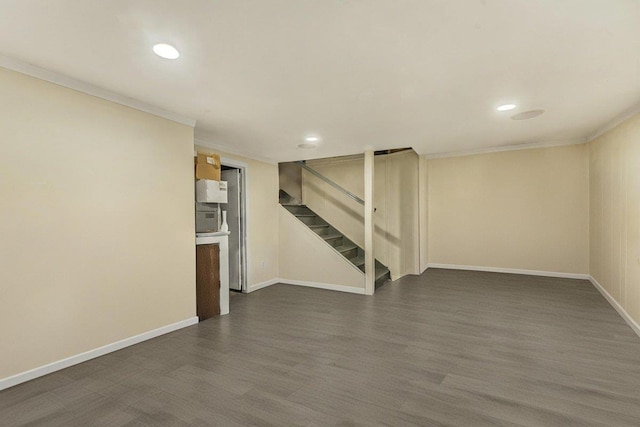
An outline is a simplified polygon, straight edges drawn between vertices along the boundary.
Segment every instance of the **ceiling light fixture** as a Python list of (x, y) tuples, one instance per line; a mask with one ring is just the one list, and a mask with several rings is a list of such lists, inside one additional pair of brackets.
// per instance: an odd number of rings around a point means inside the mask
[(159, 56), (166, 59), (175, 59), (179, 58), (180, 54), (178, 50), (173, 46), (168, 44), (160, 43), (162, 44), (157, 44), (153, 46), (153, 51)]
[(504, 104), (497, 107), (498, 112), (499, 111), (508, 111), (516, 108), (516, 105), (514, 104)]
[(541, 109), (535, 109), (537, 110), (532, 110), (523, 112), (510, 117), (514, 120), (525, 120), (534, 118), (539, 116), (543, 114), (545, 111)]
[(322, 139), (318, 136), (313, 135), (309, 135), (309, 136), (304, 137), (304, 142), (298, 145), (299, 148), (306, 149), (312, 149), (317, 147), (317, 143)]
[(299, 148), (306, 149), (311, 149), (316, 148), (316, 144), (312, 143), (302, 143), (298, 145)]

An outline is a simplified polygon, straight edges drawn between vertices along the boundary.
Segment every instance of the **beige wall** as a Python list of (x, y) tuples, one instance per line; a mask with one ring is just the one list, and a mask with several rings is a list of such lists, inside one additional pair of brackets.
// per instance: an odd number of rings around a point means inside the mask
[(287, 163), (281, 163), (278, 165), (279, 175), (279, 189), (283, 190), (300, 203), (302, 200), (302, 168), (294, 163), (289, 162)]
[[(303, 191), (303, 202), (319, 215), (364, 249), (364, 225), (363, 206), (306, 171), (302, 172)], [(361, 198), (364, 198), (364, 156), (355, 156), (346, 158), (315, 160), (317, 161), (307, 161), (307, 165)]]
[(205, 153), (217, 153), (224, 157), (241, 161), (248, 165), (247, 180), (247, 233), (248, 255), (247, 282), (250, 286), (274, 279), (279, 276), (279, 261), (278, 256), (279, 252), (278, 179), (278, 165), (255, 160), (233, 154), (222, 152), (216, 149), (204, 146), (204, 141), (195, 146), (196, 150)]
[(590, 242), (591, 246), (590, 267), (591, 274), (636, 322), (640, 323), (640, 113), (625, 122), (589, 144), (590, 156)]
[(566, 146), (523, 150), (430, 160), (428, 164), (428, 181), (429, 225), (428, 250), (430, 263), (518, 269), (581, 274), (589, 273), (588, 209), (589, 179), (587, 145)]
[(4, 69), (0, 69), (0, 237), (0, 334), (3, 343), (0, 355), (0, 379), (18, 373), (195, 316), (195, 281), (193, 175), (193, 128)]
[[(420, 249), (418, 203), (418, 157), (412, 150), (388, 155), (375, 156), (375, 192), (374, 196), (376, 211), (374, 215), (376, 228), (375, 237), (376, 258), (389, 267), (394, 280), (407, 274), (417, 274), (419, 270), (419, 253)], [(364, 226), (363, 207), (348, 197), (304, 170), (303, 175), (303, 200), (313, 210), (360, 246), (364, 248)], [(362, 198), (364, 193), (364, 158), (360, 156), (309, 161), (308, 165), (338, 184)]]
[(336, 251), (328, 247), (321, 237), (307, 227), (292, 214), (281, 206), (279, 210), (280, 226), (280, 278), (289, 280), (345, 286), (364, 290), (364, 274)]

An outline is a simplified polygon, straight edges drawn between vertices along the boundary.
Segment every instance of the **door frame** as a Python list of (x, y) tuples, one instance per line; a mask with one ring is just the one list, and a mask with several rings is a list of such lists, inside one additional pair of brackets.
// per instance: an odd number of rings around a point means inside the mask
[(247, 186), (249, 165), (246, 163), (229, 157), (221, 156), (220, 160), (221, 165), (236, 168), (241, 170), (240, 177), (240, 210), (245, 214), (240, 216), (241, 227), (244, 232), (240, 242), (241, 246), (240, 250), (241, 260), (241, 272), (243, 279), (241, 289), (241, 293), (248, 293), (248, 284), (249, 282), (247, 273), (249, 261), (248, 256), (249, 252), (248, 249), (249, 243), (247, 237), (249, 233), (248, 230), (248, 223), (247, 219), (249, 215), (249, 206), (247, 194)]

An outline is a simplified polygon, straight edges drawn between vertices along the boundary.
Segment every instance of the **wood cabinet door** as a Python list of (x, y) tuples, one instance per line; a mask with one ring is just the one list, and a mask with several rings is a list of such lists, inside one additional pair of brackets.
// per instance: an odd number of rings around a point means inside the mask
[(196, 293), (197, 315), (201, 321), (220, 314), (220, 273), (219, 250), (219, 245), (215, 244), (196, 245)]

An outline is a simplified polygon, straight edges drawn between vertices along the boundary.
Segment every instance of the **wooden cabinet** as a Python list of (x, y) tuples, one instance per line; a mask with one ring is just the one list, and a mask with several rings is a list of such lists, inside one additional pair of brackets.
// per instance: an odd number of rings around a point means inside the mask
[(196, 293), (197, 315), (201, 321), (220, 314), (220, 247), (216, 244), (203, 244), (196, 246)]

